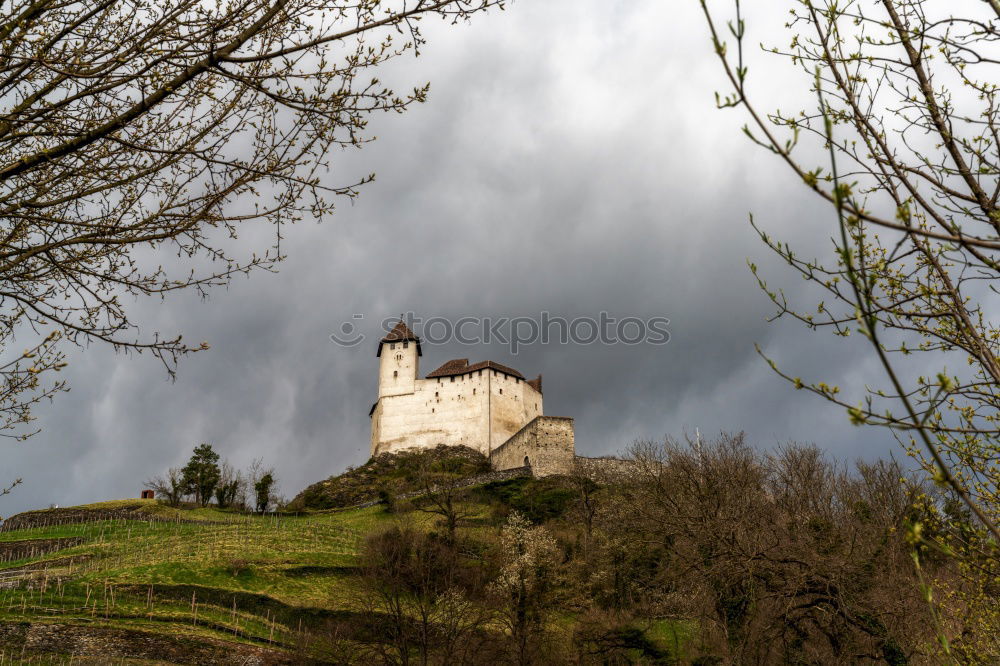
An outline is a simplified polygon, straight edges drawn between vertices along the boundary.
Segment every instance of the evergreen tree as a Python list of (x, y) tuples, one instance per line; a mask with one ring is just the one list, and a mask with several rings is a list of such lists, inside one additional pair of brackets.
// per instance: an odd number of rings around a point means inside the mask
[(220, 480), (221, 472), (218, 462), (220, 457), (212, 448), (210, 444), (204, 443), (194, 448), (192, 457), (183, 469), (184, 482), (188, 492), (195, 495), (196, 502), (202, 506), (206, 506), (212, 497), (214, 491)]

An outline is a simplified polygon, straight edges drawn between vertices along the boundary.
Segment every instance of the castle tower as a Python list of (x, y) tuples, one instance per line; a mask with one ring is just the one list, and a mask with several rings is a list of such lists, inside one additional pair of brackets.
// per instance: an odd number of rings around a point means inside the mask
[(416, 382), (419, 372), (419, 358), (422, 354), (419, 338), (408, 328), (401, 316), (400, 320), (392, 330), (379, 342), (377, 355), (380, 359), (379, 388), (379, 398), (391, 396), (411, 394), (415, 392)]

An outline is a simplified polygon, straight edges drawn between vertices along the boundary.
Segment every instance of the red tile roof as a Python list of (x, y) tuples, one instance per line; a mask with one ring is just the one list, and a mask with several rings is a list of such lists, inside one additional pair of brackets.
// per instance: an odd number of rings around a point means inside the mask
[(462, 359), (455, 359), (448, 361), (437, 369), (427, 375), (427, 378), (439, 377), (463, 374), (468, 371), (469, 365), (467, 357)]
[[(426, 376), (428, 378), (455, 376), (472, 373), (484, 369), (492, 369), (519, 379), (526, 379), (519, 371), (504, 365), (491, 361), (483, 361), (470, 365), (467, 358), (450, 360)], [(532, 388), (541, 393), (541, 374), (534, 380), (525, 380)]]
[(383, 344), (390, 343), (408, 341), (414, 341), (416, 345), (418, 356), (422, 356), (422, 352), (420, 344), (420, 340), (409, 328), (401, 318), (391, 331), (385, 337), (380, 340), (376, 356), (380, 358)]
[(524, 376), (519, 371), (504, 365), (491, 361), (487, 360), (472, 365), (468, 367), (467, 372), (473, 372), (482, 369), (493, 369), (506, 374), (513, 376), (517, 378), (524, 379)]
[(402, 319), (400, 319), (393, 329), (380, 341), (383, 342), (394, 342), (408, 340), (412, 340), (416, 341), (420, 339), (413, 333)]
[(468, 359), (455, 359), (447, 362), (434, 371), (427, 375), (427, 378), (450, 376), (471, 373), (483, 369), (492, 369), (520, 379), (524, 378), (521, 373), (507, 366), (491, 361), (485, 361), (470, 365), (468, 363)]

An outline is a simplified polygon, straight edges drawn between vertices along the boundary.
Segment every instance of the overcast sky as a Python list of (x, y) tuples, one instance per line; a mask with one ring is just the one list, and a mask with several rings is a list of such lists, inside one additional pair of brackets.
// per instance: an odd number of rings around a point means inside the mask
[[(374, 170), (378, 180), (320, 224), (306, 222), (288, 230), (281, 273), (252, 275), (202, 301), (191, 295), (133, 304), (147, 331), (183, 332), (186, 340), (211, 342), (212, 350), (184, 360), (174, 383), (152, 359), (117, 356), (103, 347), (71, 352), (67, 378), (73, 390), (39, 412), (43, 432), (25, 443), (9, 445), (3, 477), (23, 476), (25, 484), (0, 502), (0, 516), (27, 509), (137, 496), (146, 478), (184, 462), (195, 445), (206, 440), (239, 467), (259, 456), (277, 468), (282, 492), (290, 498), (306, 485), (368, 459), (370, 407), (376, 396), (379, 321), (404, 311), (420, 316), (563, 316), (668, 317), (671, 340), (668, 345), (530, 345), (513, 356), (507, 346), (424, 345), (423, 374), (451, 358), (492, 359), (532, 376), (543, 372), (546, 414), (575, 417), (577, 452), (586, 455), (614, 454), (636, 439), (743, 429), (762, 448), (793, 440), (816, 443), (841, 460), (886, 455), (896, 444), (882, 431), (852, 428), (843, 412), (785, 384), (754, 351), (755, 342), (797, 376), (850, 386), (867, 379), (866, 350), (859, 339), (840, 340), (787, 323), (768, 324), (769, 304), (745, 266), (749, 259), (811, 310), (818, 300), (800, 292), (803, 281), (768, 256), (747, 222), (750, 212), (767, 229), (810, 251), (823, 252), (832, 228), (829, 209), (818, 204), (772, 156), (752, 146), (740, 132), (741, 114), (715, 110), (713, 93), (724, 86), (697, 3), (656, 0), (517, 0), (507, 11), (479, 17), (469, 25), (429, 27), (422, 56), (395, 64), (387, 79), (411, 85), (431, 80), (430, 101), (404, 114), (379, 117), (371, 124), (379, 139), (359, 152), (335, 155), (331, 182), (342, 184)], [(750, 44), (766, 38), (786, 43), (782, 3), (769, 3), (765, 15), (750, 15)], [(765, 62), (750, 71), (762, 94), (795, 94), (794, 84)], [(358, 322), (369, 340), (353, 348), (338, 347), (328, 339), (346, 321)]]

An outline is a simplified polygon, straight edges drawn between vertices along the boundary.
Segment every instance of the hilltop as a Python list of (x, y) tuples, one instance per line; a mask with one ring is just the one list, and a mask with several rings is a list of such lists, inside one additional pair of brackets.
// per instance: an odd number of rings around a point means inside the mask
[(490, 474), (491, 469), (488, 459), (481, 453), (471, 448), (462, 446), (440, 446), (433, 449), (409, 450), (396, 453), (385, 453), (372, 458), (365, 464), (311, 485), (298, 494), (286, 508), (291, 511), (316, 510), (346, 507), (420, 491), (422, 487), (421, 472), (432, 471), (437, 474), (444, 474), (457, 481)]
[(0, 527), (3, 531), (18, 530), (49, 525), (69, 524), (102, 520), (171, 521), (193, 521), (200, 522), (216, 520), (231, 520), (234, 514), (230, 511), (221, 511), (213, 506), (203, 507), (186, 504), (182, 507), (171, 507), (164, 503), (137, 499), (126, 499), (100, 502), (70, 507), (41, 509), (20, 513), (5, 520)]

